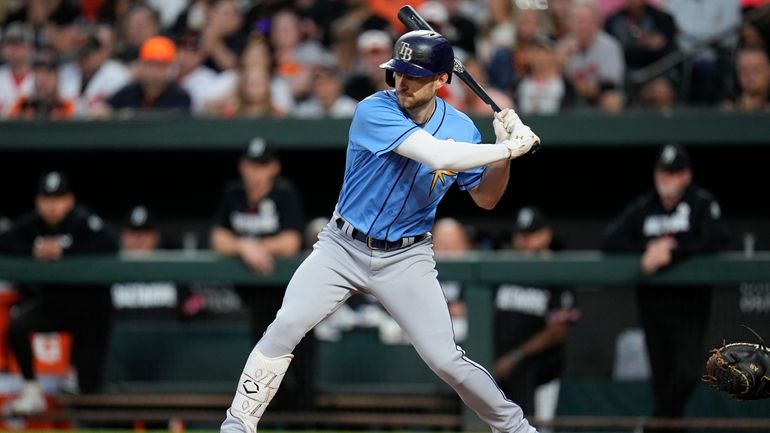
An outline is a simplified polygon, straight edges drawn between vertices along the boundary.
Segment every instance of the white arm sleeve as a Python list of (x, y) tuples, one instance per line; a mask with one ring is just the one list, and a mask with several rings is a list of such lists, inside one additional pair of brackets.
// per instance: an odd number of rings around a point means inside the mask
[(450, 140), (439, 140), (420, 128), (403, 141), (394, 151), (398, 154), (425, 164), (435, 169), (446, 169), (456, 171), (464, 171), (483, 166), (496, 161), (509, 159), (510, 155), (508, 148), (504, 145), (482, 144), (475, 144), (464, 142), (457, 142)]

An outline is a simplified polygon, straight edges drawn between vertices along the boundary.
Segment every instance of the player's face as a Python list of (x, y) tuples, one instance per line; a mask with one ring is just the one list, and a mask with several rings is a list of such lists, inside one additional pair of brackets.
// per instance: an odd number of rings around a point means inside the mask
[(675, 172), (660, 170), (655, 170), (654, 179), (656, 189), (660, 197), (665, 200), (678, 200), (684, 193), (684, 192), (690, 183), (692, 178), (691, 169), (684, 169)]
[(245, 161), (240, 162), (239, 168), (247, 193), (249, 201), (253, 204), (259, 202), (269, 193), (272, 188), (275, 177), (280, 173), (280, 164), (276, 161), (272, 161), (264, 163)]
[(121, 234), (121, 242), (123, 250), (132, 251), (150, 251), (156, 249), (160, 240), (160, 236), (157, 230), (133, 230), (125, 229)]
[(58, 196), (38, 195), (36, 198), (36, 208), (38, 213), (45, 222), (50, 226), (58, 226), (65, 218), (73, 208), (75, 202), (73, 194), (66, 194)]
[(551, 230), (548, 228), (543, 228), (530, 233), (518, 232), (514, 235), (513, 242), (515, 249), (516, 249), (525, 253), (531, 254), (548, 249), (551, 243), (553, 235)]
[(403, 108), (408, 110), (420, 108), (432, 101), (438, 91), (447, 81), (447, 74), (443, 74), (427, 77), (412, 77), (398, 72), (394, 72), (395, 82), (395, 87), (399, 104)]

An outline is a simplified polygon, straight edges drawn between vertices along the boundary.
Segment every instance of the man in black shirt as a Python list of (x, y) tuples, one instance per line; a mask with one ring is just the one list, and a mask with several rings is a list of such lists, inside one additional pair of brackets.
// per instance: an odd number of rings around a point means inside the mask
[[(498, 288), (495, 301), (495, 346), (496, 356), (494, 371), (501, 387), (507, 396), (521, 406), (526, 415), (534, 415), (541, 420), (550, 420), (554, 418), (560, 385), (559, 380), (565, 363), (565, 342), (571, 325), (578, 320), (580, 313), (576, 306), (574, 290), (566, 288), (522, 286), (517, 284), (503, 284)], [(514, 249), (528, 255), (547, 256), (552, 251), (561, 248), (540, 208), (528, 206), (520, 209), (517, 215), (515, 232), (512, 239)]]
[[(222, 255), (239, 257), (256, 272), (265, 275), (272, 273), (275, 266), (274, 257), (294, 257), (301, 251), (304, 223), (301, 199), (293, 184), (287, 179), (280, 177), (281, 164), (276, 154), (263, 139), (258, 137), (253, 139), (237, 165), (242, 179), (228, 183), (225, 187), (222, 199), (211, 234), (211, 246)], [(243, 287), (238, 289), (246, 304), (251, 307), (251, 331), (255, 342), (261, 336), (280, 307), (285, 287), (266, 287), (258, 290), (253, 287)], [(296, 380), (289, 379), (288, 392), (279, 394), (276, 400), (279, 406), (283, 403), (309, 404), (312, 387), (311, 365), (294, 365), (288, 374)], [(307, 343), (298, 347), (307, 353), (297, 357), (298, 360), (312, 361), (313, 339), (307, 338)], [(292, 394), (292, 390), (307, 394), (302, 397)]]
[(182, 114), (189, 114), (191, 106), (191, 99), (188, 92), (172, 81), (171, 74), (176, 53), (176, 46), (170, 39), (163, 36), (154, 36), (149, 38), (142, 44), (139, 54), (136, 71), (136, 80), (126, 85), (110, 97), (106, 102), (95, 107), (90, 114), (94, 117), (107, 117), (116, 112), (122, 111), (134, 114), (142, 112), (170, 112)]
[[(673, 143), (663, 147), (657, 160), (654, 171), (655, 189), (635, 199), (606, 227), (602, 241), (602, 250), (610, 252), (642, 253), (640, 265), (643, 274), (650, 276), (693, 255), (719, 251), (726, 243), (727, 233), (719, 205), (711, 193), (693, 183), (689, 156), (683, 148)], [(676, 418), (683, 416), (686, 404), (702, 373), (705, 335), (708, 324), (711, 302), (711, 287), (707, 285), (672, 287), (642, 285), (636, 290), (640, 320), (645, 333), (652, 373), (655, 417)]]
[[(23, 288), (23, 300), (12, 310), (9, 333), (11, 344), (25, 381), (21, 395), (7, 405), (6, 410), (13, 414), (29, 414), (44, 411), (47, 406), (33, 370), (33, 354), (29, 337), (31, 333), (67, 330), (73, 335), (72, 360), (78, 374), (79, 391), (92, 393), (101, 386), (103, 367), (107, 351), (111, 320), (110, 294), (107, 289), (65, 285)], [(99, 217), (77, 203), (65, 174), (54, 171), (41, 176), (36, 199), (36, 210), (16, 221), (9, 231), (0, 235), (0, 254), (30, 255), (40, 262), (56, 262), (72, 254), (89, 253), (109, 253), (118, 251), (118, 236)]]

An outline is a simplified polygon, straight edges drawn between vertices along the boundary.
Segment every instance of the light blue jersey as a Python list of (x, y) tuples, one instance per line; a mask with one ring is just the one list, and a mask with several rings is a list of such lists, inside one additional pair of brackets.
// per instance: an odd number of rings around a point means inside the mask
[(360, 102), (353, 117), (350, 129), (346, 165), (343, 183), (336, 209), (338, 213), (354, 227), (374, 238), (394, 241), (404, 237), (424, 234), (432, 228), (438, 203), (452, 184), (456, 182), (462, 191), (478, 186), (484, 171), (483, 167), (459, 173), (448, 170), (435, 170), (426, 165), (398, 154), (393, 151), (407, 138), (420, 127), (438, 139), (450, 139), (460, 142), (481, 143), (480, 133), (470, 119), (440, 98), (436, 98), (437, 106), (431, 118), (423, 125), (416, 124), (399, 105), (394, 90), (379, 91)]

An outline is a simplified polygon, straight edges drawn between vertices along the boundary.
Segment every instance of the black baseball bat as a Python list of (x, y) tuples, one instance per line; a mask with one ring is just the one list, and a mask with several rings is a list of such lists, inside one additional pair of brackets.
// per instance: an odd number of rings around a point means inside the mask
[[(453, 72), (481, 98), (486, 103), (490, 106), (495, 113), (500, 112), (501, 108), (494, 102), (482, 86), (476, 80), (471, 74), (467, 72), (463, 64), (456, 58), (454, 58), (453, 67)], [(413, 7), (409, 5), (402, 6), (398, 13), (399, 20), (410, 30), (424, 30), (435, 31), (418, 13)]]

